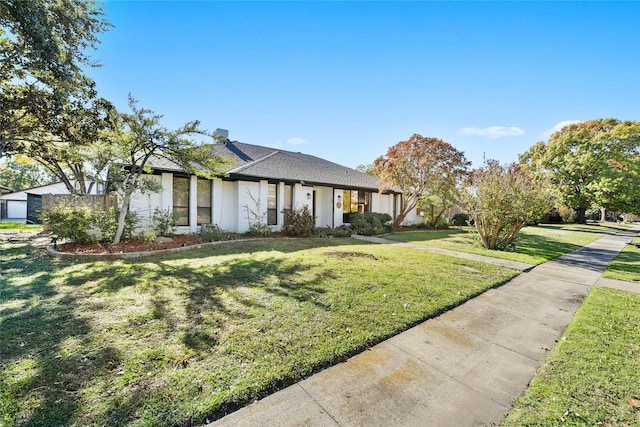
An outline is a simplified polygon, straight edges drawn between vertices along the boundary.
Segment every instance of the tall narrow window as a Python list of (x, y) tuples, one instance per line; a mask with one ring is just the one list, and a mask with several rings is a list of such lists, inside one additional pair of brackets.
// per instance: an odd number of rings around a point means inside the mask
[(284, 188), (284, 200), (283, 209), (286, 210), (292, 210), (293, 202), (293, 191), (292, 193), (293, 187), (290, 185), (285, 185)]
[(277, 184), (268, 184), (267, 205), (267, 225), (277, 225)]
[(177, 217), (177, 225), (182, 226), (189, 225), (189, 187), (190, 179), (188, 178), (173, 176), (173, 209), (174, 213)]
[(206, 224), (211, 224), (212, 214), (211, 216), (212, 206), (211, 202), (212, 198), (212, 188), (211, 181), (203, 179), (198, 179), (197, 184), (197, 225)]
[(293, 187), (290, 185), (285, 185), (284, 188), (284, 193), (283, 210), (285, 214), (285, 222), (287, 217), (286, 213), (291, 211), (292, 210), (293, 202)]
[(343, 223), (350, 223), (350, 218), (349, 220), (350, 215), (351, 195), (351, 191), (349, 190), (343, 190)]

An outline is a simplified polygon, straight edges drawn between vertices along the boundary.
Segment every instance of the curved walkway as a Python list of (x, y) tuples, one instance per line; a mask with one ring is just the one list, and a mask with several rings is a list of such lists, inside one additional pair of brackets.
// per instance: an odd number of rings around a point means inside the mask
[[(640, 225), (630, 231), (608, 236), (550, 262), (531, 268), (499, 288), (492, 289), (452, 310), (402, 333), (356, 356), (214, 422), (210, 426), (483, 426), (497, 425), (510, 409), (514, 401), (526, 388), (545, 355), (554, 345), (593, 286), (623, 285), (600, 276), (609, 263), (640, 230)], [(620, 282), (631, 289), (640, 290), (640, 285)]]

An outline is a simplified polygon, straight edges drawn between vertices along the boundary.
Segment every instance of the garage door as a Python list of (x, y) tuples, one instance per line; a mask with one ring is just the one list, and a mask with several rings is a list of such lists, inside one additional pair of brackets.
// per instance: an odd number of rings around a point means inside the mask
[(7, 218), (12, 219), (25, 219), (27, 214), (27, 201), (17, 201), (7, 200)]

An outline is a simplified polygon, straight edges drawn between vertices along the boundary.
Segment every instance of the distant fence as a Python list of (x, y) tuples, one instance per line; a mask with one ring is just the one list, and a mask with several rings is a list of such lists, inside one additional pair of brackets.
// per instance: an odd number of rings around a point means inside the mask
[(114, 196), (108, 195), (60, 195), (46, 194), (42, 196), (42, 209), (45, 210), (50, 207), (63, 202), (71, 202), (75, 204), (80, 204), (97, 209), (102, 209), (117, 208), (117, 202)]

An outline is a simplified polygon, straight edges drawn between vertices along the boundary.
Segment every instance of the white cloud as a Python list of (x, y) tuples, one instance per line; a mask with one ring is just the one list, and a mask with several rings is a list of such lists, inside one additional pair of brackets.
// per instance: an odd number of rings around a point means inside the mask
[(306, 139), (298, 137), (294, 137), (285, 141), (285, 144), (288, 145), (299, 145), (308, 143), (308, 141)]
[(580, 123), (583, 121), (579, 120), (566, 120), (558, 123), (554, 126), (552, 128), (548, 129), (541, 134), (540, 135), (541, 138), (547, 139), (554, 133), (560, 130), (564, 127), (573, 124)]
[(469, 135), (480, 136), (486, 138), (494, 139), (495, 138), (524, 135), (525, 131), (518, 127), (490, 126), (492, 127), (483, 128), (469, 127), (461, 129), (456, 133), (459, 135)]

